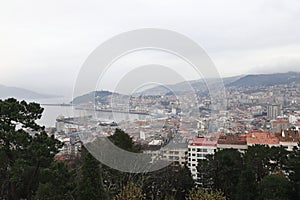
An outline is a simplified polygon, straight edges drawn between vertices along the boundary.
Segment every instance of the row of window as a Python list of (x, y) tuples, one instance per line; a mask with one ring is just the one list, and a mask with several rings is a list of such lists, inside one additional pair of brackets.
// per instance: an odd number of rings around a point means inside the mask
[(192, 151), (203, 152), (208, 152), (208, 149), (198, 148), (188, 148), (188, 151)]
[[(197, 158), (197, 162), (201, 162), (200, 161), (206, 158), (204, 157), (202, 157), (198, 159)], [(196, 159), (193, 159), (189, 158), (188, 160), (190, 161), (194, 161), (195, 163)]]
[(211, 154), (209, 153), (196, 154), (192, 154), (188, 153), (190, 154), (187, 156), (192, 157), (190, 156), (194, 157), (198, 156), (196, 157), (202, 157), (208, 154)]

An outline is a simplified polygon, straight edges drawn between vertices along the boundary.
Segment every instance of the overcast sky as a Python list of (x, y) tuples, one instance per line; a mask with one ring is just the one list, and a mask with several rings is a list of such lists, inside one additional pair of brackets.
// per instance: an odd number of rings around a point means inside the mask
[[(21, 87), (41, 92), (63, 94), (71, 91), (81, 66), (90, 53), (103, 42), (112, 37), (123, 32), (141, 28), (159, 28), (172, 30), (184, 34), (201, 45), (213, 60), (222, 77), (250, 73), (262, 73), (300, 70), (300, 2), (296, 0), (254, 0), (244, 1), (222, 0), (218, 1), (182, 0), (118, 0), (96, 1), (57, 0), (45, 1), (19, 0), (0, 1), (0, 84)], [(175, 62), (170, 56), (157, 53), (151, 53), (130, 58), (135, 63), (154, 60), (158, 63), (170, 61), (170, 65)], [(121, 65), (130, 66), (131, 60), (126, 58), (117, 62)]]

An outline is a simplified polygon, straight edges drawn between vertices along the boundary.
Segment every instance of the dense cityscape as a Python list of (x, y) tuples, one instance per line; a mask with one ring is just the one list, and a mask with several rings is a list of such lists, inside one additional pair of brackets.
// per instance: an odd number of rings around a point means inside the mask
[(300, 2), (296, 0), (253, 0), (249, 1), (229, 0), (200, 1), (196, 0), (121, 0), (99, 1), (91, 0), (79, 1), (57, 0), (47, 1), (25, 0), (0, 1), (0, 200), (300, 200)]
[[(206, 160), (217, 152), (234, 149), (243, 154), (250, 148), (259, 145), (270, 148), (275, 147), (282, 148), (287, 152), (293, 152), (299, 148), (300, 136), (300, 84), (296, 82), (289, 84), (276, 84), (269, 86), (226, 87), (227, 110), (221, 110), (213, 117), (211, 106), (212, 102), (209, 95), (198, 94), (197, 99), (202, 103), (196, 104), (190, 94), (182, 94), (178, 96), (172, 94), (160, 95), (154, 95), (124, 96), (105, 91), (95, 96), (96, 102), (85, 100), (75, 105), (75, 109), (90, 110), (94, 109), (100, 112), (107, 112), (126, 113), (125, 104), (119, 104), (118, 108), (114, 107), (108, 99), (117, 97), (120, 103), (129, 101), (128, 113), (142, 115), (130, 120), (113, 121), (96, 119), (91, 116), (83, 116), (75, 118), (66, 118), (60, 115), (56, 120), (56, 128), (46, 128), (49, 135), (53, 135), (64, 144), (59, 153), (55, 155), (55, 160), (70, 162), (80, 156), (82, 144), (91, 143), (98, 137), (112, 137), (118, 129), (125, 131), (130, 137), (136, 146), (140, 146), (140, 151), (151, 156), (151, 160), (164, 160), (181, 167), (187, 167), (195, 185), (204, 186), (203, 171), (199, 171), (202, 166), (201, 162)], [(199, 108), (198, 112), (194, 109), (195, 105)], [(183, 113), (186, 109), (189, 113)]]

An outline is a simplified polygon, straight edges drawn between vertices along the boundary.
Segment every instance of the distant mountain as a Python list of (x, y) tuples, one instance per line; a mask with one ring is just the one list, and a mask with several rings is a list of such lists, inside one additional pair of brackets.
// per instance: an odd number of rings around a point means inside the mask
[[(202, 93), (207, 93), (207, 83), (209, 83), (211, 87), (217, 86), (218, 88), (221, 81), (225, 87), (240, 87), (263, 86), (270, 86), (282, 84), (300, 83), (300, 73), (296, 72), (288, 72), (286, 73), (263, 74), (251, 75), (244, 75), (231, 77), (227, 77), (222, 79), (211, 78), (204, 80), (203, 79), (190, 81), (182, 82), (176, 84), (172, 84), (164, 86), (159, 86), (155, 87), (133, 94), (134, 96), (143, 95), (163, 95), (170, 94), (174, 93), (179, 95), (188, 93), (189, 91), (193, 92)], [(93, 102), (93, 97), (98, 102), (105, 104), (111, 101), (112, 95), (121, 97), (127, 97), (124, 95), (107, 91), (96, 91), (74, 98), (73, 103), (76, 104), (91, 102)]]
[(241, 87), (260, 86), (271, 86), (283, 84), (300, 83), (300, 73), (296, 72), (288, 72), (286, 73), (281, 73), (267, 74), (247, 75), (243, 77), (242, 77), (235, 81), (227, 85), (227, 86), (234, 87)]
[(193, 90), (197, 92), (203, 92), (207, 90), (207, 84), (205, 83), (209, 83), (212, 86), (220, 84), (223, 80), (224, 87), (225, 86), (237, 80), (243, 76), (235, 76), (233, 77), (228, 77), (221, 79), (214, 78), (204, 79), (189, 81), (182, 82), (175, 84), (163, 86), (159, 86), (144, 90), (144, 91), (137, 93), (137, 95), (141, 94), (146, 95), (162, 95), (170, 93), (182, 94), (187, 92)]
[(21, 88), (16, 87), (12, 87), (1, 85), (0, 86), (0, 97), (1, 99), (5, 99), (8, 98), (13, 97), (17, 99), (37, 99), (52, 98), (59, 97), (55, 95), (43, 94), (39, 93), (29, 90)]
[(166, 87), (160, 86), (155, 87), (139, 92), (144, 95), (161, 95), (171, 93), (175, 93), (179, 94), (184, 93), (193, 89), (197, 92), (207, 92), (207, 87), (205, 81), (211, 85), (209, 86), (217, 86), (222, 80), (225, 87), (240, 87), (263, 86), (271, 86), (283, 84), (300, 83), (300, 72), (288, 72), (286, 73), (263, 74), (247, 75), (229, 77), (221, 79), (217, 79), (211, 78), (204, 81), (203, 79), (192, 81), (183, 82), (171, 85), (167, 85)]

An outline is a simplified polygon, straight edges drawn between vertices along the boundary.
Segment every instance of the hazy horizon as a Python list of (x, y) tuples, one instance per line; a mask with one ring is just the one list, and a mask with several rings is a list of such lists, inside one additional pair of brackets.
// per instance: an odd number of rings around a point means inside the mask
[[(16, 87), (19, 88), (27, 90), (44, 95), (53, 95), (53, 97), (48, 97), (44, 99), (64, 99), (66, 100), (73, 97), (73, 88), (68, 89), (68, 93), (63, 94), (49, 93), (46, 91), (36, 91), (29, 88), (20, 87)], [(254, 73), (242, 74), (231, 76), (225, 76), (220, 78), (241, 77), (249, 75), (254, 75), (269, 74), (284, 73), (293, 72), (300, 73), (300, 70), (296, 70), (292, 71), (288, 70), (284, 72), (264, 73)], [(150, 86), (144, 88), (140, 91), (136, 91), (139, 92), (140, 92), (144, 90), (149, 89), (156, 87), (157, 86)], [(14, 88), (16, 86), (4, 85), (0, 83), (0, 87), (2, 86), (6, 87), (10, 87)], [(117, 92), (118, 94), (118, 91), (116, 91), (108, 89), (103, 89), (103, 91)], [(185, 80), (188, 81), (198, 81), (202, 79), (193, 79), (191, 80)], [(168, 85), (171, 85), (181, 83), (182, 83), (181, 81), (174, 83)], [(207, 79), (214, 78), (218, 78), (216, 77), (211, 77)], [(67, 90), (66, 88), (65, 88), (66, 92)], [(91, 91), (89, 92), (94, 92), (92, 91)], [(99, 91), (102, 89), (98, 90)]]
[[(278, 72), (299, 71), (300, 61), (300, 4), (295, 0), (270, 0), (262, 1), (258, 0), (243, 2), (237, 0), (204, 2), (194, 0), (182, 1), (142, 1), (138, 0), (128, 1), (113, 0), (108, 2), (82, 1), (62, 1), (40, 2), (28, 0), (30, 1), (4, 1), (0, 3), (0, 52), (2, 56), (0, 62), (0, 85), (24, 88), (35, 92), (71, 96), (77, 76), (82, 65), (93, 50), (112, 37), (121, 33), (142, 28), (157, 28), (171, 30), (182, 34), (193, 40), (201, 46), (212, 60), (222, 77), (227, 77), (245, 74), (274, 73)], [(137, 52), (119, 60), (113, 65), (125, 68), (148, 64), (163, 64), (167, 66), (176, 67), (183, 65), (182, 61), (164, 53), (152, 52)], [(118, 81), (121, 76), (114, 75), (107, 78), (109, 81), (102, 87), (109, 89), (112, 81)], [(189, 79), (198, 79), (191, 73)]]

